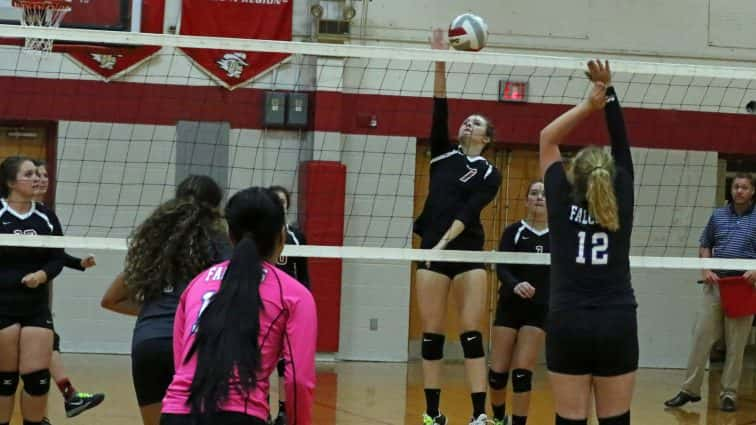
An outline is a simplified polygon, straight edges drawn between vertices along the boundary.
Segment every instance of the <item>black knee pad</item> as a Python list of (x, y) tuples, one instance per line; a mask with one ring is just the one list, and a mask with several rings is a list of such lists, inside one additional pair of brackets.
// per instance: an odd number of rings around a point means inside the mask
[(465, 359), (472, 359), (485, 357), (482, 338), (482, 334), (477, 331), (469, 331), (464, 333), (460, 334), (460, 339)]
[(573, 420), (575, 419), (567, 419), (562, 417), (557, 414), (556, 415), (555, 424), (558, 425), (587, 425), (587, 418), (583, 419)]
[(426, 360), (439, 360), (443, 358), (443, 351), (445, 339), (445, 335), (430, 333), (423, 333), (422, 350), (422, 358)]
[(283, 377), (285, 376), (285, 372), (286, 360), (282, 358), (278, 360), (277, 367), (277, 372), (279, 377)]
[(505, 389), (507, 384), (508, 378), (508, 372), (501, 372), (503, 373), (496, 372), (489, 368), (488, 379), (489, 387), (494, 390), (501, 390)]
[(606, 418), (599, 418), (599, 425), (630, 425), (630, 411), (628, 411), (623, 414), (617, 416)]
[(0, 372), (0, 396), (9, 397), (15, 395), (19, 381), (19, 375), (17, 371), (12, 372)]
[(531, 391), (532, 385), (532, 378), (533, 374), (532, 371), (524, 369), (514, 369), (512, 372), (512, 388), (514, 393), (522, 393)]
[(21, 375), (21, 378), (24, 383), (24, 390), (28, 395), (35, 396), (43, 396), (49, 392), (50, 384), (50, 374), (49, 369), (45, 369)]

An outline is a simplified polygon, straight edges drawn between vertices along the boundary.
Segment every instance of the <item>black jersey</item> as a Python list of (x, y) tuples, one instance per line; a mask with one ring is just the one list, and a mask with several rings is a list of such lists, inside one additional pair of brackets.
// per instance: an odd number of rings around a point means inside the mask
[[(47, 275), (48, 282), (58, 275), (63, 268), (64, 262), (62, 249), (0, 246), (0, 315), (15, 316), (22, 316), (39, 313), (48, 308), (49, 296), (47, 284), (42, 284), (34, 288), (29, 288), (21, 283), (22, 278), (27, 274), (43, 270)], [(21, 214), (13, 210), (4, 199), (0, 199), (0, 233), (23, 235), (62, 235), (62, 229), (56, 214), (41, 204), (33, 202), (31, 208), (28, 212)]]
[[(310, 281), (306, 257), (290, 257), (281, 255), (276, 262), (277, 267), (284, 271), (309, 289), (310, 287)], [(286, 242), (287, 245), (302, 245), (306, 244), (306, 240), (304, 234), (295, 226), (286, 225), (286, 233), (287, 237)]]
[(71, 255), (64, 251), (63, 253), (64, 263), (65, 267), (81, 271), (85, 271), (86, 270), (81, 264), (82, 259)]
[[(514, 288), (519, 282), (527, 281), (536, 289), (534, 297), (530, 301), (539, 304), (547, 304), (549, 297), (549, 266), (545, 265), (511, 264), (498, 263), (496, 268), (498, 277), (501, 282), (499, 291), (501, 299), (510, 300), (521, 300), (523, 299), (514, 293)], [(545, 229), (541, 231), (534, 229), (523, 220), (521, 220), (506, 227), (502, 235), (498, 251), (506, 251), (534, 253), (550, 253), (549, 229)]]
[[(184, 290), (194, 276), (187, 282), (179, 282), (174, 286), (165, 288), (159, 296), (143, 303), (140, 309), (134, 329), (132, 341), (132, 347), (147, 339), (160, 338), (172, 338), (174, 321), (177, 307)], [(223, 233), (213, 233), (211, 237), (208, 256), (210, 264), (216, 264), (230, 259), (234, 251), (227, 234)]]
[(576, 200), (572, 186), (567, 179), (563, 163), (557, 162), (551, 165), (545, 173), (545, 186), (552, 247), (560, 247), (551, 251), (551, 294), (550, 307), (552, 311), (585, 307), (615, 305), (635, 305), (635, 299), (631, 283), (629, 260), (634, 200), (633, 186), (634, 176), (633, 165), (621, 110), (615, 91), (611, 86), (606, 91), (608, 101), (604, 109), (611, 140), (611, 150), (616, 170), (613, 184), (617, 200), (620, 228), (614, 233), (600, 226), (588, 212), (587, 204)]
[(414, 224), (413, 231), (422, 238), (421, 248), (430, 248), (434, 247), (456, 219), (464, 223), (465, 227), (464, 231), (448, 245), (446, 249), (455, 249), (478, 250), (483, 248), (484, 233), (480, 218), (481, 211), (495, 197), (501, 182), (501, 176), (498, 170), (482, 156), (470, 157), (466, 155), (455, 145), (450, 142), (448, 131), (448, 108), (446, 98), (435, 98), (431, 136), (431, 152), (429, 192), (422, 212)]

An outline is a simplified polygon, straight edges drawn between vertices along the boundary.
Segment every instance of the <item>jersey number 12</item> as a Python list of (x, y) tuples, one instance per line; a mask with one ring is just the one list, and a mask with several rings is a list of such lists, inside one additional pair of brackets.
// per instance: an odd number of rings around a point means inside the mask
[[(590, 253), (591, 257), (590, 264), (597, 265), (606, 265), (608, 262), (608, 248), (609, 238), (607, 233), (603, 232), (599, 232), (592, 234), (591, 239)], [(579, 264), (586, 264), (585, 252), (586, 248), (586, 232), (581, 230), (578, 234), (578, 254), (575, 261)]]

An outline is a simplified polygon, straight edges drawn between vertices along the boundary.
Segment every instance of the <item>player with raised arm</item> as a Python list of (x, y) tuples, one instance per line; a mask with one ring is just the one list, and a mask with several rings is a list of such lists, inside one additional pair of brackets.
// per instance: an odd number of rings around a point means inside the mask
[[(430, 188), (424, 207), (414, 224), (414, 232), (422, 238), (421, 249), (482, 251), (485, 238), (480, 216), (482, 209), (496, 197), (501, 181), (501, 175), (495, 167), (480, 154), (494, 141), (494, 129), (489, 120), (480, 115), (471, 115), (462, 122), (457, 133), (458, 145), (451, 142), (448, 127), (448, 110), (446, 96), (446, 68), (444, 62), (437, 62), (435, 66), (433, 119), (431, 133)], [(423, 416), (424, 425), (446, 425), (447, 419), (439, 410), (441, 387), (441, 364), (445, 339), (444, 326), (448, 292), (453, 289), (459, 311), (460, 338), (473, 408), (471, 424), (482, 425), (488, 420), (485, 411), (487, 369), (482, 336), (479, 328), (481, 317), (486, 313), (487, 277), (484, 263), (422, 262), (418, 264), (416, 279), (417, 298), (423, 330), (422, 351), (426, 410)], [(430, 45), (435, 49), (449, 49), (442, 29), (434, 29)]]
[[(547, 363), (555, 401), (556, 425), (586, 425), (591, 394), (595, 396), (595, 406), (600, 425), (625, 425), (630, 423), (630, 408), (638, 363), (637, 306), (631, 282), (629, 255), (633, 218), (634, 194), (634, 171), (623, 118), (617, 95), (611, 84), (609, 62), (589, 61), (587, 73), (592, 81), (592, 87), (586, 99), (560, 116), (543, 129), (540, 136), (540, 160), (548, 202), (548, 218), (552, 247), (561, 247), (551, 251), (551, 298), (546, 340)], [(611, 155), (601, 147), (585, 147), (576, 154), (568, 171), (562, 160), (559, 145), (574, 128), (595, 112), (603, 109), (611, 139)]]

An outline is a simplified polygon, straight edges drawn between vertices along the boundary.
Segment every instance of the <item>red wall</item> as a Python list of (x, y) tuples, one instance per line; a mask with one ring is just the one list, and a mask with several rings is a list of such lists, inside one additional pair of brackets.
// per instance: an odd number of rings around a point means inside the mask
[[(231, 92), (219, 87), (129, 83), (8, 77), (0, 77), (0, 92), (3, 96), (0, 114), (4, 119), (31, 120), (68, 120), (173, 125), (179, 120), (228, 121), (233, 128), (261, 128), (262, 100), (263, 90), (239, 89)], [(756, 117), (750, 115), (632, 108), (625, 108), (625, 115), (632, 146), (673, 149), (714, 150), (724, 153), (756, 154)], [(311, 130), (361, 134), (428, 137), (431, 114), (431, 100), (427, 98), (317, 92), (312, 99), (311, 109), (316, 111)], [(501, 103), (492, 101), (450, 100), (450, 124), (455, 125), (471, 113), (481, 113), (489, 117), (497, 128), (497, 141), (509, 144), (536, 144), (540, 129), (568, 107), (563, 105)], [(605, 142), (607, 138), (602, 117), (598, 114), (569, 137), (565, 144), (580, 145)], [(375, 116), (378, 127), (371, 128), (365, 124), (366, 118)]]

